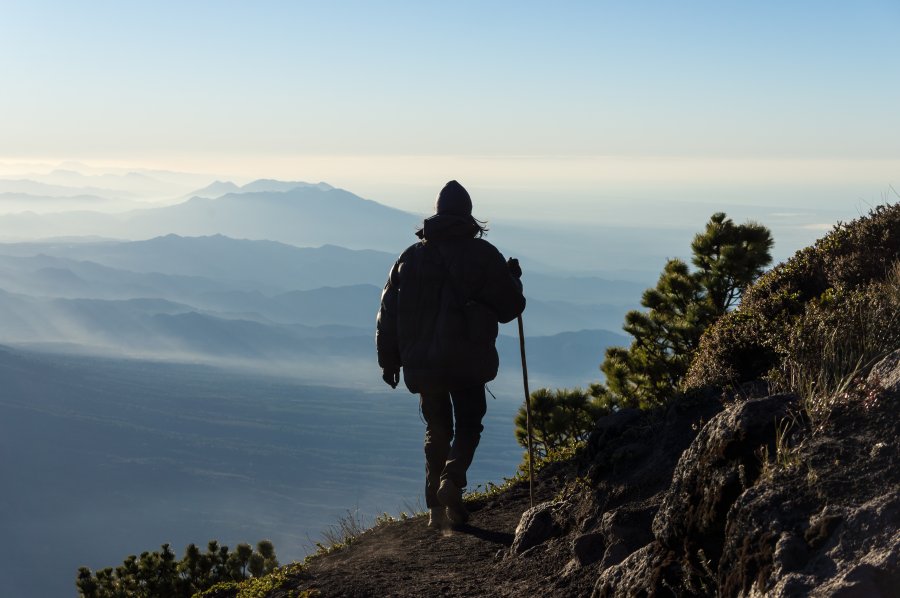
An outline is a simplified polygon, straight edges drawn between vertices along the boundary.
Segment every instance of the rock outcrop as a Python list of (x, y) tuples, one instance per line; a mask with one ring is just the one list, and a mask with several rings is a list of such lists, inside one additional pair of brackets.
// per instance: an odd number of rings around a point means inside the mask
[[(834, 409), (828, 422), (815, 435), (802, 435), (799, 428), (796, 397), (777, 395), (734, 404), (707, 423), (683, 454), (653, 522), (653, 540), (615, 566), (604, 569), (598, 577), (594, 596), (668, 595), (781, 596), (896, 596), (900, 590), (900, 459), (897, 448), (900, 399), (891, 385), (868, 389), (870, 401)], [(881, 380), (892, 380), (900, 371), (895, 354), (878, 365)]]

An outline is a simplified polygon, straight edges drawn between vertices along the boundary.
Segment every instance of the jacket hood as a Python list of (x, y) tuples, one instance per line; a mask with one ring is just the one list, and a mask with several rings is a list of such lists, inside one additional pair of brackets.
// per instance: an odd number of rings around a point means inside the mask
[(453, 238), (457, 238), (474, 237), (479, 228), (477, 224), (472, 216), (459, 216), (451, 214), (438, 214), (424, 220), (423, 227), (416, 232), (416, 236), (422, 239), (432, 241), (438, 241)]

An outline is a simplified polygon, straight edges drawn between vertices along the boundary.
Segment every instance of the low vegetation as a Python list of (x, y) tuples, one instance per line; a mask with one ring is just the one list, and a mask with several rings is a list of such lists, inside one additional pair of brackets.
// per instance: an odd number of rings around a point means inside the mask
[[(849, 223), (838, 223), (828, 235), (760, 277), (772, 244), (768, 230), (757, 224), (735, 225), (722, 214), (715, 214), (692, 242), (694, 272), (681, 260), (668, 261), (655, 288), (647, 289), (641, 303), (648, 310), (629, 312), (624, 327), (635, 339), (630, 347), (609, 348), (601, 368), (607, 376), (606, 385), (595, 384), (589, 389), (540, 389), (532, 394), (533, 434), (538, 456), (588, 438), (597, 418), (624, 407), (648, 408), (669, 403), (680, 396), (711, 389), (740, 396), (742, 385), (751, 382), (767, 382), (769, 392), (788, 392), (800, 397), (799, 410), (786, 420), (774, 422), (777, 441), (772, 452), (763, 447), (759, 455), (765, 473), (797, 467), (798, 444), (812, 431), (823, 428), (837, 403), (866, 402), (864, 376), (873, 364), (900, 344), (900, 204), (879, 206), (867, 216)], [(518, 443), (527, 446), (524, 405), (515, 419)]]
[(260, 577), (253, 577), (243, 581), (232, 581), (219, 583), (200, 593), (196, 594), (193, 598), (263, 598), (277, 591), (284, 598), (313, 598), (319, 593), (314, 590), (296, 591), (289, 588), (293, 580), (302, 573), (304, 563), (293, 563), (276, 569), (267, 575)]
[[(768, 228), (753, 222), (737, 225), (723, 213), (714, 213), (703, 231), (695, 235), (692, 245), (694, 271), (683, 261), (674, 258), (667, 262), (656, 286), (645, 291), (641, 303), (648, 310), (628, 312), (623, 329), (635, 338), (630, 347), (610, 347), (601, 368), (607, 378), (605, 384), (592, 384), (589, 389), (539, 389), (531, 394), (533, 446), (538, 456), (547, 456), (549, 452), (586, 440), (598, 418), (624, 407), (652, 408), (669, 403), (676, 397), (695, 351), (705, 330), (736, 305), (747, 288), (771, 261), (772, 236)], [(515, 419), (517, 440), (523, 447), (527, 446), (526, 408), (523, 404)]]
[(687, 389), (737, 387), (746, 382), (763, 379), (802, 395), (817, 394), (819, 403), (838, 389), (839, 382), (857, 369), (863, 369), (874, 358), (900, 346), (900, 322), (897, 317), (898, 291), (897, 259), (900, 254), (900, 204), (878, 206), (867, 216), (848, 223), (838, 223), (829, 234), (762, 276), (746, 293), (740, 307), (719, 319), (703, 337), (682, 386)]
[[(544, 387), (531, 393), (530, 408), (531, 406), (533, 445), (536, 458), (546, 458), (555, 451), (585, 441), (598, 418), (610, 412), (610, 407), (605, 398), (596, 394), (596, 384), (587, 391), (579, 388), (551, 390)], [(528, 447), (527, 415), (526, 408), (522, 404), (515, 418), (515, 433), (518, 443), (523, 447)]]
[(188, 545), (182, 559), (178, 560), (168, 544), (164, 544), (159, 551), (145, 552), (138, 556), (129, 556), (116, 568), (109, 567), (93, 573), (86, 567), (79, 568), (76, 584), (80, 596), (84, 598), (154, 598), (158, 597), (177, 598), (190, 598), (196, 594), (213, 587), (253, 578), (261, 578), (273, 572), (279, 566), (272, 541), (260, 540), (255, 549), (246, 543), (238, 544), (234, 551), (214, 540), (209, 542), (205, 554), (194, 544)]

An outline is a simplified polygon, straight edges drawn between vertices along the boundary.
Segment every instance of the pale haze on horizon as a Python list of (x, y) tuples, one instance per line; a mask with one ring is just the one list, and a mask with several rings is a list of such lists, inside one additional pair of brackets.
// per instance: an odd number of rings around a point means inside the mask
[[(82, 3), (6, 1), (0, 26), (0, 61), (6, 88), (0, 96), (0, 175), (11, 177), (73, 161), (96, 168), (154, 168), (201, 173), (242, 182), (261, 177), (327, 182), (395, 207), (422, 213), (444, 180), (459, 178), (481, 199), (485, 218), (543, 219), (549, 222), (622, 220), (621, 207), (691, 203), (707, 213), (719, 207), (746, 206), (749, 217), (797, 208), (824, 211), (797, 225), (813, 226), (856, 215), (887, 197), (900, 169), (900, 38), (900, 5), (894, 2), (720, 4), (573, 2), (552, 5), (534, 2), (459, 3), (275, 2), (253, 3)], [(671, 215), (664, 211), (632, 216), (658, 226)]]

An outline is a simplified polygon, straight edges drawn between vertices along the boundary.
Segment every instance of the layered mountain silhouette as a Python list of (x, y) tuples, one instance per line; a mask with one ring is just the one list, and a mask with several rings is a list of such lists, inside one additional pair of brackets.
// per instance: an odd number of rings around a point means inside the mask
[(215, 198), (195, 197), (176, 205), (111, 214), (86, 211), (45, 214), (23, 213), (0, 216), (0, 235), (15, 239), (78, 235), (88, 231), (95, 235), (128, 239), (143, 239), (172, 233), (185, 236), (204, 236), (220, 234), (237, 238), (278, 241), (306, 247), (333, 244), (355, 249), (377, 249), (395, 251), (402, 249), (405, 240), (412, 240), (414, 229), (422, 222), (419, 217), (323, 184), (302, 186), (274, 181), (257, 181), (236, 192)]
[[(189, 198), (173, 205), (114, 214), (82, 211), (43, 214), (25, 213), (0, 216), (0, 236), (62, 239), (0, 244), (0, 306), (4, 313), (4, 342), (72, 347), (78, 344), (90, 350), (167, 359), (243, 359), (249, 363), (288, 361), (310, 356), (372, 361), (372, 330), (382, 285), (397, 254), (415, 239), (413, 233), (423, 217), (382, 205), (326, 184), (260, 179), (242, 186), (219, 180), (191, 193)], [(554, 267), (531, 268), (525, 256), (527, 308), (525, 323), (534, 374), (552, 374), (557, 382), (582, 384), (599, 376), (596, 368), (607, 345), (624, 343), (624, 336), (614, 333), (643, 287), (636, 283), (554, 273)], [(60, 170), (51, 181), (66, 184), (119, 184), (131, 175), (91, 178)], [(516, 364), (519, 351), (513, 328), (507, 328), (498, 345), (505, 361)], [(42, 189), (61, 193), (66, 187), (23, 180), (20, 191)], [(154, 179), (136, 172), (139, 186), (150, 187)], [(537, 240), (534, 234), (521, 230), (523, 245)], [(71, 237), (89, 230), (95, 239)]]
[[(358, 299), (345, 288), (298, 292), (282, 297), (285, 301), (291, 297), (310, 305), (308, 313), (290, 314), (311, 323), (281, 323), (262, 318), (256, 313), (248, 314), (205, 312), (186, 304), (159, 299), (133, 299), (123, 300), (36, 298), (0, 290), (0, 310), (4, 315), (4, 342), (63, 348), (78, 345), (99, 353), (215, 363), (218, 358), (243, 359), (247, 367), (271, 365), (272, 359), (286, 364), (289, 360), (321, 358), (367, 362), (376, 380), (371, 326), (357, 325), (363, 322), (348, 321), (343, 310)], [(606, 346), (626, 343), (625, 335), (602, 330), (585, 330), (527, 338), (530, 373), (554, 380), (586, 383), (600, 377), (597, 368)], [(502, 362), (513, 368), (518, 367), (519, 343), (517, 338), (503, 335), (497, 342)], [(359, 310), (374, 321), (374, 311), (370, 302)], [(288, 366), (284, 374), (292, 374)]]
[(323, 190), (330, 190), (335, 188), (323, 182), (315, 184), (296, 181), (280, 181), (272, 179), (259, 179), (250, 183), (240, 186), (230, 181), (215, 181), (209, 185), (185, 195), (182, 199), (186, 200), (196, 197), (213, 199), (228, 194), (254, 192), (284, 192), (299, 188), (317, 188)]
[[(380, 291), (395, 254), (369, 250), (354, 250), (333, 246), (303, 248), (275, 242), (231, 239), (220, 235), (194, 238), (169, 235), (144, 241), (126, 242), (49, 242), (0, 245), (0, 288), (21, 294), (67, 298), (127, 299), (156, 297), (192, 305), (195, 309), (238, 314), (249, 319), (308, 324), (340, 323), (370, 328)], [(530, 335), (548, 335), (585, 329), (618, 329), (630, 304), (625, 295), (636, 296), (638, 285), (588, 277), (557, 276), (526, 272), (526, 293), (529, 303), (525, 326)], [(322, 320), (323, 308), (333, 320)], [(306, 295), (297, 291), (316, 291)]]
[(144, 241), (126, 242), (11, 244), (0, 246), (0, 255), (34, 256), (40, 254), (84, 262), (92, 262), (112, 268), (145, 273), (161, 273), (180, 276), (196, 276), (243, 284), (245, 288), (310, 289), (325, 286), (337, 286), (364, 282), (381, 285), (396, 255), (370, 250), (351, 250), (337, 246), (299, 247), (276, 242), (233, 239), (219, 235), (191, 238), (170, 234)]
[[(234, 239), (225, 236), (185, 237), (171, 234), (142, 241), (41, 242), (0, 244), (0, 310), (4, 315), (3, 342), (70, 348), (78, 345), (95, 352), (167, 359), (188, 359), (214, 363), (221, 358), (244, 360), (249, 367), (307, 359), (356, 360), (374, 369), (372, 330), (384, 279), (396, 256), (388, 252), (349, 249), (328, 245), (316, 248), (300, 247), (277, 242)], [(626, 337), (603, 330), (617, 328), (628, 306), (615, 303), (617, 283), (590, 277), (570, 277), (536, 274), (526, 279), (529, 304), (525, 317), (533, 373), (551, 375), (556, 382), (582, 383), (598, 377), (597, 366), (607, 345), (624, 343)], [(519, 362), (515, 329), (507, 328), (498, 344), (505, 363)]]

